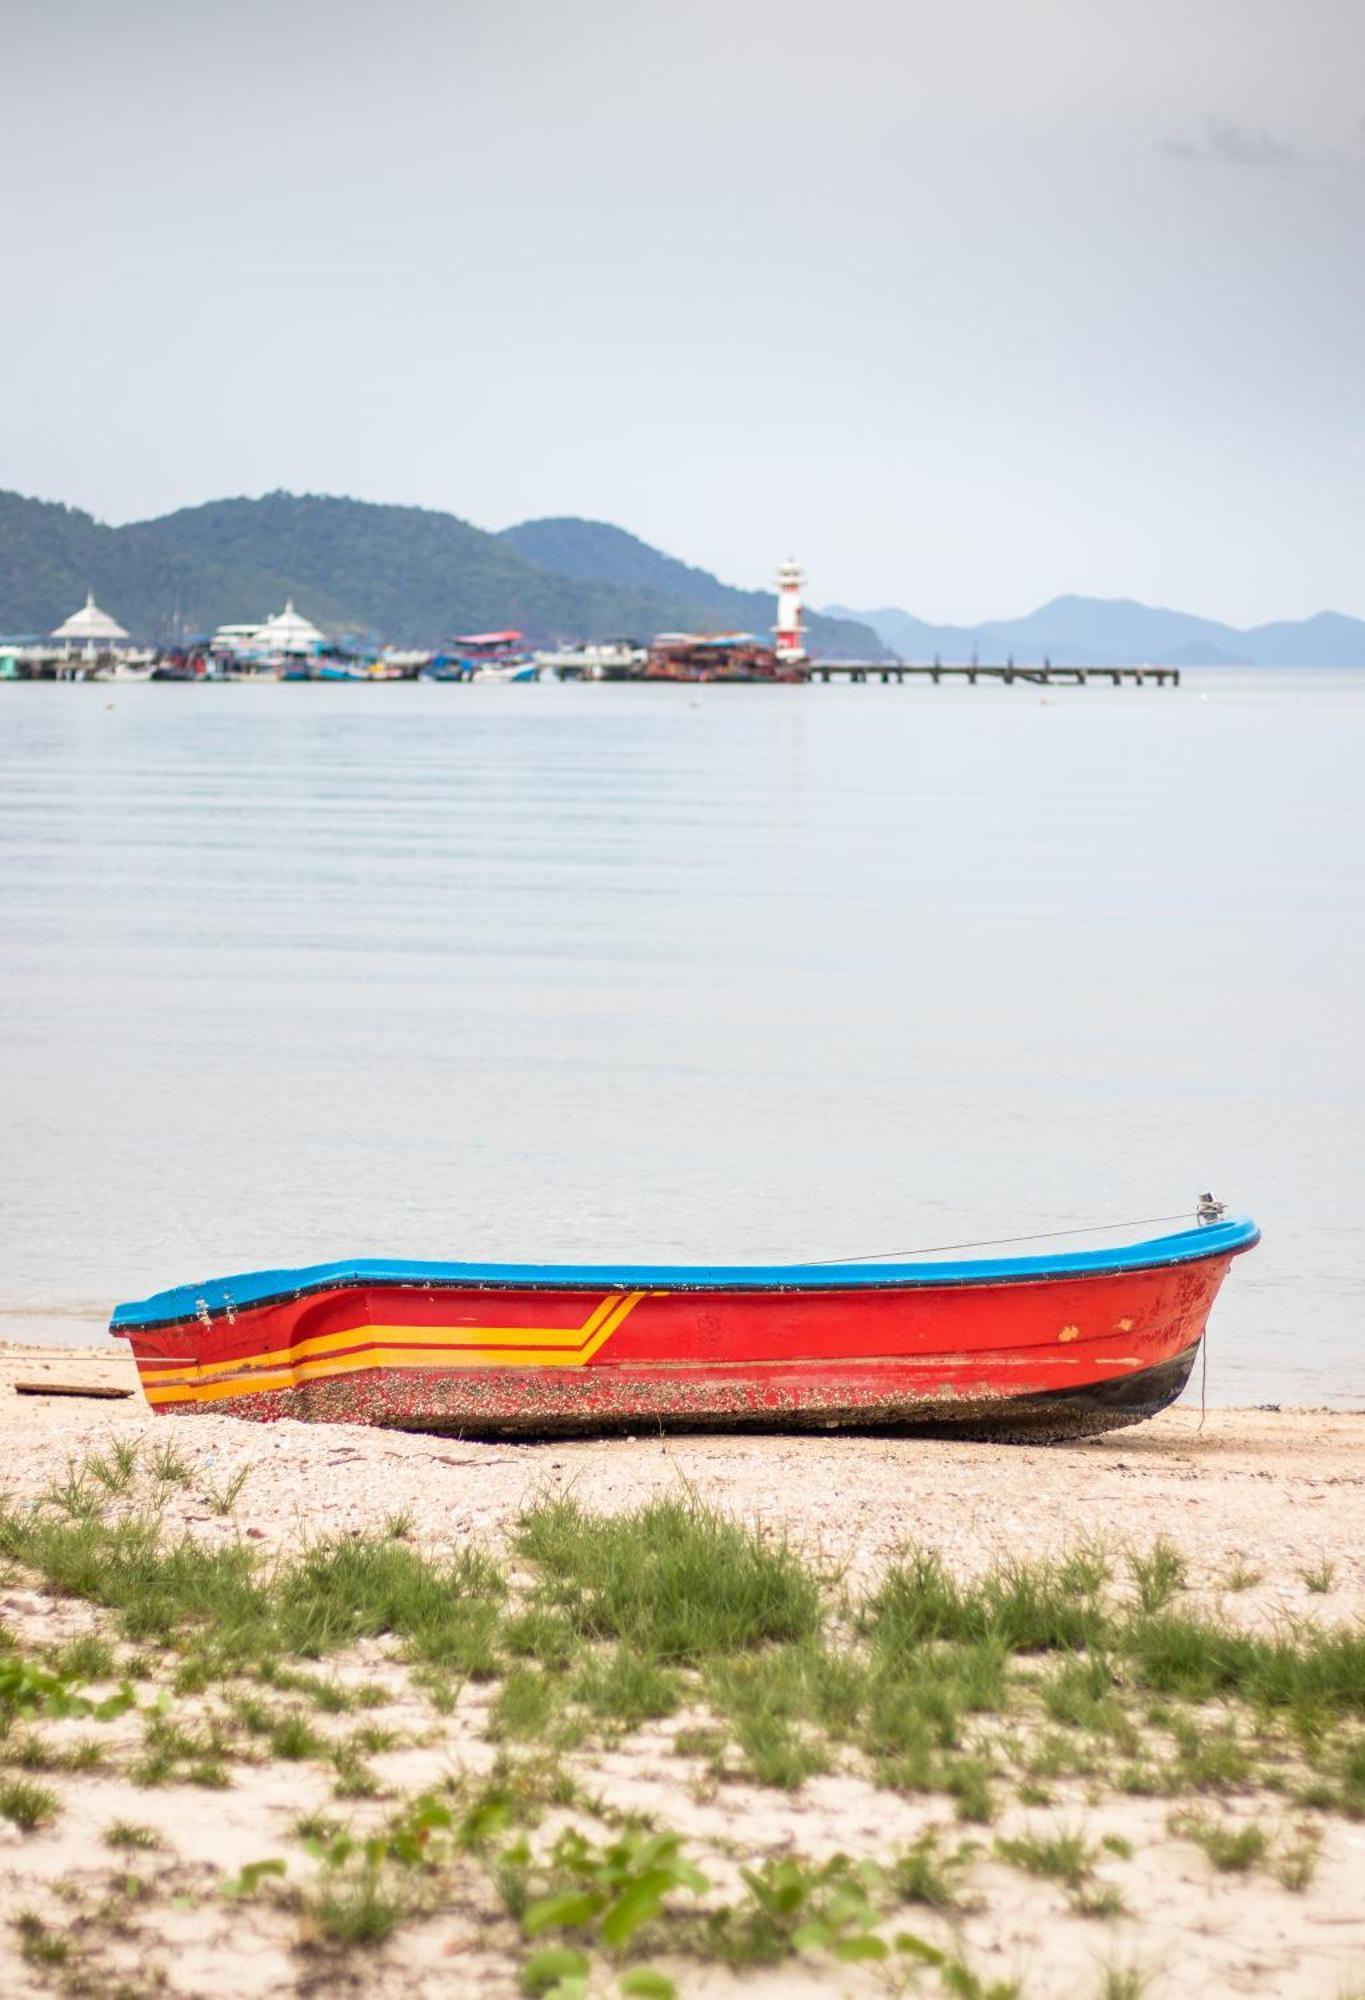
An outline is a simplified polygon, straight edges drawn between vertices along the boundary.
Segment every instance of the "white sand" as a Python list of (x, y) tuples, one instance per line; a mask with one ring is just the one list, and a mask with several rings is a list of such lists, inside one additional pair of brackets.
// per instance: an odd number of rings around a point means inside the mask
[[(475, 1444), (346, 1426), (260, 1425), (220, 1415), (153, 1419), (137, 1397), (111, 1403), (13, 1394), (14, 1380), (132, 1382), (123, 1351), (0, 1350), (0, 1489), (11, 1499), (37, 1495), (75, 1458), (115, 1437), (174, 1442), (193, 1470), (189, 1484), (171, 1489), (166, 1518), (210, 1539), (246, 1533), (268, 1548), (309, 1532), (375, 1528), (394, 1512), (411, 1513), (425, 1542), (498, 1544), (517, 1509), (543, 1489), (571, 1489), (588, 1508), (617, 1509), (686, 1484), (725, 1507), (793, 1535), (862, 1585), (908, 1540), (929, 1543), (962, 1571), (1095, 1538), (1117, 1548), (1167, 1536), (1191, 1559), (1192, 1598), (1260, 1626), (1290, 1615), (1345, 1622), (1365, 1617), (1365, 1419), (1341, 1413), (1236, 1411), (1175, 1410), (1145, 1426), (1065, 1447), (995, 1447), (861, 1437), (624, 1439), (525, 1446)], [(701, 1764), (673, 1753), (677, 1719), (640, 1732), (613, 1751), (570, 1760), (601, 1797), (686, 1832), (718, 1885), (733, 1878), (734, 1861), (785, 1852), (887, 1856), (928, 1825), (983, 1843), (970, 1880), (975, 1906), (954, 1927), (907, 1910), (901, 1927), (962, 1946), (985, 1977), (1020, 1979), (1030, 2000), (1066, 2000), (1098, 1992), (1104, 1967), (1140, 1965), (1154, 2000), (1194, 1992), (1333, 2000), (1365, 1985), (1365, 1826), (1292, 1810), (1267, 1796), (1204, 1800), (1203, 1809), (1232, 1825), (1253, 1817), (1284, 1844), (1308, 1825), (1323, 1835), (1322, 1860), (1307, 1892), (1292, 1895), (1265, 1875), (1217, 1875), (1198, 1846), (1169, 1832), (1170, 1800), (1089, 1795), (1084, 1780), (1060, 1781), (1049, 1808), (1008, 1806), (996, 1828), (960, 1828), (942, 1797), (898, 1797), (845, 1772), (812, 1779), (792, 1795), (713, 1780)], [(49, 1829), (26, 1836), (0, 1822), (0, 1893), (7, 1910), (31, 1906), (55, 1922), (78, 1923), (129, 1870), (155, 1885), (155, 1897), (129, 1907), (127, 1938), (99, 1945), (109, 1991), (130, 1967), (137, 1990), (213, 1996), (349, 1991), (353, 1980), (382, 1996), (516, 1991), (516, 1939), (480, 1871), (470, 1864), (467, 1899), (400, 1929), (386, 1946), (343, 1967), (298, 1950), (298, 1920), (262, 1901), (226, 1905), (215, 1891), (219, 1874), (272, 1854), (298, 1855), (292, 1823), (306, 1809), (333, 1810), (329, 1770), (276, 1763), (235, 1773), (231, 1792), (139, 1788), (115, 1773), (33, 1775), (62, 1794), (63, 1816)], [(471, 1689), (450, 1718), (435, 1718), (379, 1644), (344, 1665), (344, 1672), (388, 1683), (400, 1701), (373, 1719), (404, 1731), (405, 1746), (369, 1760), (393, 1795), (353, 1811), (364, 1825), (451, 1772), (486, 1770), (493, 1752), (480, 1734), (488, 1693)], [(988, 1858), (994, 1835), (1059, 1824), (1095, 1839), (1112, 1832), (1134, 1844), (1132, 1860), (1106, 1857), (1099, 1875), (1122, 1889), (1129, 1916), (1104, 1922), (1075, 1915), (1062, 1890)], [(885, 1971), (804, 1960), (738, 1980), (719, 1969), (672, 1966), (684, 1994), (886, 1993)], [(98, 1615), (20, 1584), (0, 1590), (0, 1616), (28, 1641), (91, 1628)], [(57, 1975), (23, 1964), (11, 1934), (0, 1935), (0, 1992), (58, 1991)], [(100, 1830), (119, 1818), (157, 1827), (166, 1845), (155, 1855), (117, 1856), (99, 1843)], [(109, 1725), (49, 1724), (50, 1731), (135, 1743), (141, 1726), (129, 1716)], [(247, 1470), (233, 1520), (217, 1514), (208, 1496)], [(1332, 1590), (1310, 1593), (1300, 1572), (1325, 1559), (1335, 1567)], [(1225, 1584), (1237, 1564), (1260, 1578), (1235, 1594)], [(316, 1718), (344, 1733), (358, 1718)]]

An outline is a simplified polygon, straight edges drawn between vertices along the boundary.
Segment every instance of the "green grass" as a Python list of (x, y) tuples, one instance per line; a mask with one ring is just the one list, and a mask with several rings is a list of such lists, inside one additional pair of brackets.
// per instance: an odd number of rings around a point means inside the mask
[(270, 1751), (273, 1756), (289, 1761), (298, 1761), (316, 1757), (324, 1753), (326, 1746), (300, 1714), (291, 1713), (276, 1718), (268, 1728), (268, 1742)]
[(1336, 1800), (1341, 1810), (1353, 1819), (1365, 1819), (1365, 1737), (1347, 1745), (1341, 1750), (1337, 1770), (1340, 1789)]
[(29, 1771), (51, 1771), (86, 1772), (104, 1767), (109, 1761), (107, 1747), (95, 1738), (83, 1738), (59, 1748), (30, 1730), (12, 1740), (5, 1761), (17, 1768)]
[(1198, 1844), (1218, 1872), (1245, 1873), (1266, 1861), (1270, 1844), (1266, 1835), (1259, 1827), (1251, 1826), (1237, 1828), (1225, 1826), (1201, 1814), (1188, 1812), (1174, 1815), (1170, 1823), (1171, 1831)]
[(70, 1944), (68, 1940), (52, 1930), (33, 1912), (21, 1911), (10, 1920), (18, 1937), (21, 1955), (25, 1962), (35, 1966), (54, 1967), (65, 1965), (70, 1955)]
[(1115, 1967), (1107, 1967), (1102, 1975), (1096, 2000), (1142, 2000), (1150, 1982), (1148, 1975), (1136, 1967)]
[(342, 1947), (373, 1947), (385, 1941), (400, 1923), (410, 1907), (404, 1898), (396, 1891), (388, 1872), (369, 1863), (345, 1872), (328, 1873), (306, 1903), (304, 1911), (321, 1936), (329, 1942)]
[(161, 1441), (154, 1447), (149, 1467), (152, 1479), (161, 1485), (188, 1484), (192, 1476), (189, 1464), (181, 1455), (173, 1440), (167, 1439)]
[(372, 1724), (364, 1724), (352, 1731), (349, 1742), (357, 1753), (363, 1755), (378, 1755), (400, 1746), (403, 1739), (397, 1731)]
[(116, 1440), (108, 1453), (91, 1453), (85, 1462), (85, 1470), (110, 1496), (119, 1497), (126, 1493), (134, 1482), (137, 1469), (137, 1448), (128, 1440)]
[(104, 1844), (118, 1851), (151, 1851), (161, 1846), (161, 1838), (153, 1828), (117, 1819), (107, 1827), (101, 1837)]
[(873, 1647), (885, 1654), (897, 1657), (934, 1640), (995, 1647), (1002, 1655), (1077, 1649), (1093, 1644), (1102, 1628), (1103, 1615), (1097, 1598), (1068, 1587), (1059, 1566), (1008, 1564), (972, 1585), (960, 1585), (949, 1575), (936, 1552), (915, 1549), (892, 1568), (867, 1607), (866, 1628)]
[(820, 1583), (792, 1548), (695, 1501), (658, 1500), (625, 1515), (590, 1517), (570, 1497), (543, 1501), (519, 1519), (515, 1539), (518, 1552), (540, 1570), (539, 1602), (560, 1610), (583, 1638), (625, 1641), (661, 1662), (687, 1664), (769, 1643), (813, 1637), (821, 1625)]
[(945, 1853), (935, 1832), (929, 1829), (894, 1860), (888, 1872), (891, 1886), (900, 1902), (945, 1911), (955, 1910), (960, 1903), (962, 1883), (975, 1851), (974, 1847), (965, 1844)]
[(1335, 1578), (1335, 1565), (1330, 1559), (1322, 1558), (1316, 1564), (1301, 1568), (1298, 1573), (1308, 1590), (1316, 1594), (1327, 1594), (1332, 1590)]
[(173, 1783), (186, 1783), (208, 1789), (225, 1789), (230, 1783), (228, 1764), (232, 1747), (219, 1722), (212, 1718), (195, 1726), (158, 1714), (153, 1714), (145, 1720), (143, 1756), (134, 1763), (131, 1774), (136, 1784), (150, 1788)]
[[(485, 1832), (469, 1840), (523, 1910), (557, 1889), (491, 1827), (529, 1824), (553, 1803), (584, 1807), (563, 1753), (593, 1738), (610, 1741), (687, 1710), (673, 1747), (710, 1765), (705, 1784), (736, 1778), (787, 1791), (832, 1768), (950, 1801), (967, 1824), (991, 1824), (999, 1799), (1123, 1793), (1171, 1798), (1278, 1791), (1283, 1802), (1365, 1817), (1365, 1629), (1288, 1624), (1264, 1637), (1181, 1603), (1186, 1564), (1168, 1543), (1128, 1555), (1125, 1582), (1095, 1548), (1053, 1562), (1011, 1563), (964, 1582), (931, 1549), (909, 1548), (863, 1598), (835, 1590), (785, 1542), (684, 1496), (601, 1518), (562, 1498), (532, 1506), (514, 1526), (519, 1583), (513, 1596), (498, 1564), (476, 1550), (427, 1553), (400, 1517), (375, 1536), (319, 1539), (292, 1553), (196, 1542), (145, 1501), (146, 1485), (184, 1483), (171, 1462), (127, 1468), (111, 1455), (101, 1467), (72, 1463), (35, 1508), (0, 1508), (0, 1557), (99, 1607), (185, 1701), (144, 1706), (131, 1774), (139, 1784), (228, 1785), (235, 1761), (325, 1759), (339, 1799), (374, 1799), (381, 1787), (366, 1758), (421, 1737), (369, 1725), (326, 1741), (313, 1713), (344, 1714), (388, 1699), (383, 1686), (349, 1687), (315, 1664), (371, 1641), (447, 1714), (471, 1679), (496, 1682), (486, 1732), (501, 1750), (505, 1803), (489, 1795), (468, 1808)], [(741, 1967), (815, 1950), (853, 1961), (895, 1948), (881, 1932), (898, 1907), (955, 1908), (971, 1849), (928, 1839), (883, 1868), (762, 1874), (726, 1913), (691, 1911), (687, 1948)], [(115, 1642), (97, 1633), (45, 1650), (43, 1668), (12, 1650), (0, 1659), (0, 1733), (12, 1800), (59, 1803), (19, 1772), (92, 1768), (103, 1756), (97, 1732), (59, 1754), (41, 1735), (46, 1717), (102, 1714), (78, 1689), (116, 1675)], [(395, 1877), (396, 1835), (376, 1861), (355, 1844), (302, 1895), (315, 1937), (336, 1946), (379, 1942), (408, 1911), (430, 1906), (418, 1877)], [(1079, 1833), (1056, 1830), (1000, 1837), (997, 1857), (1065, 1889), (1075, 1913), (1104, 1918), (1123, 1912), (1118, 1889), (1094, 1877), (1098, 1854)], [(1291, 1894), (1311, 1882), (1318, 1844), (1196, 1814), (1171, 1821), (1225, 1870), (1259, 1869)], [(946, 1956), (934, 1973), (945, 1992), (987, 1991), (971, 1968)], [(312, 1816), (323, 1846), (343, 1839), (333, 1819)], [(674, 1934), (661, 1911), (641, 1951)], [(563, 1852), (549, 1875), (574, 1874)]]
[(683, 1696), (680, 1675), (623, 1643), (609, 1649), (592, 1649), (570, 1681), (568, 1692), (572, 1700), (597, 1719), (628, 1731), (676, 1712)]
[(60, 1813), (61, 1803), (57, 1795), (51, 1790), (24, 1780), (0, 1779), (0, 1819), (7, 1820), (22, 1832), (32, 1832), (54, 1820)]
[(114, 1677), (117, 1670), (115, 1649), (108, 1640), (98, 1634), (86, 1634), (65, 1642), (53, 1650), (50, 1659), (53, 1672), (68, 1681), (82, 1684), (109, 1680)]
[(392, 1634), (405, 1639), (409, 1658), (476, 1678), (487, 1678), (497, 1670), (496, 1632), (506, 1585), (493, 1561), (476, 1550), (463, 1550), (443, 1558), (430, 1558), (396, 1540), (356, 1540), (320, 1542), (279, 1574), (271, 1594), (280, 1651), (318, 1658), (358, 1639)]
[(504, 1622), (501, 1635), (503, 1647), (516, 1658), (533, 1660), (548, 1669), (563, 1670), (572, 1664), (582, 1650), (583, 1642), (570, 1620), (561, 1613), (542, 1606), (534, 1606)]
[(1128, 1560), (1129, 1573), (1136, 1587), (1138, 1602), (1145, 1613), (1154, 1614), (1165, 1608), (1177, 1593), (1185, 1589), (1187, 1582), (1187, 1565), (1183, 1556), (1163, 1538), (1158, 1538), (1147, 1553), (1131, 1555)]
[(229, 1516), (233, 1511), (249, 1475), (250, 1467), (243, 1467), (234, 1475), (220, 1484), (204, 1480), (200, 1489), (202, 1497), (213, 1513), (221, 1517)]
[(1276, 1855), (1271, 1864), (1272, 1873), (1281, 1886), (1294, 1895), (1304, 1893), (1313, 1881), (1321, 1855), (1321, 1835), (1316, 1828), (1302, 1832), (1299, 1838)]
[(1241, 1740), (1236, 1720), (1215, 1724), (1205, 1718), (1197, 1719), (1175, 1716), (1170, 1725), (1177, 1749), (1173, 1774), (1173, 1789), (1222, 1792), (1240, 1790), (1249, 1783), (1256, 1769), (1256, 1760), (1249, 1747)]
[(107, 1521), (98, 1513), (46, 1508), (0, 1513), (0, 1552), (37, 1570), (54, 1590), (116, 1610), (126, 1634), (135, 1641), (189, 1649), (187, 1690), (201, 1689), (227, 1670), (267, 1666), (285, 1656), (319, 1658), (361, 1638), (392, 1634), (404, 1640), (409, 1657), (478, 1678), (496, 1671), (495, 1637), (505, 1587), (494, 1564), (473, 1550), (434, 1560), (392, 1540), (319, 1540), (293, 1562), (268, 1567), (247, 1543), (209, 1547), (186, 1534), (169, 1536), (154, 1508)]
[(996, 1838), (995, 1851), (998, 1857), (1035, 1876), (1057, 1880), (1070, 1889), (1078, 1889), (1092, 1872), (1095, 1855), (1088, 1842), (1077, 1832), (1053, 1832), (1046, 1834), (1027, 1833), (1008, 1838)]

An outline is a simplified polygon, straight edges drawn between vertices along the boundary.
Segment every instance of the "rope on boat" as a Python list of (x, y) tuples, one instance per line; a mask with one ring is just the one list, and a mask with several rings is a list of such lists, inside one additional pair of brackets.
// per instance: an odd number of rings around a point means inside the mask
[(1187, 1220), (1192, 1212), (1187, 1209), (1174, 1214), (1044, 1231), (1031, 1231), (1023, 1234), (991, 1239), (976, 1239), (967, 1241), (806, 1261), (804, 1268), (920, 1256), (959, 1250), (1009, 1245), (1083, 1234), (1140, 1227), (1163, 1223)]

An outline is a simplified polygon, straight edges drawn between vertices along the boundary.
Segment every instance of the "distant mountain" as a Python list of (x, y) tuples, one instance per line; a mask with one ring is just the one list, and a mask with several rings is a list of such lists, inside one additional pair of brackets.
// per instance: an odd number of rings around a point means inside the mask
[[(770, 631), (776, 611), (773, 594), (735, 588), (609, 524), (568, 517), (528, 521), (496, 534), (434, 510), (287, 493), (217, 501), (115, 529), (72, 507), (0, 492), (0, 633), (45, 634), (84, 601), (87, 590), (138, 638), (152, 640), (265, 617), (290, 599), (326, 631), (405, 643), (435, 643), (461, 632), (512, 625), (536, 643), (653, 634), (666, 629)], [(894, 607), (864, 613), (836, 605), (808, 616), (811, 650), (825, 657), (878, 658), (888, 649), (908, 659), (1051, 659), (1058, 664), (1250, 664), (1274, 666), (1365, 666), (1365, 621), (1330, 613), (1245, 630), (1132, 601), (1064, 596), (1019, 619), (964, 626), (935, 625)]]
[[(573, 517), (550, 517), (524, 522), (503, 531), (499, 539), (544, 568), (585, 583), (637, 590), (701, 608), (707, 615), (701, 622), (712, 629), (740, 630), (766, 636), (774, 629), (776, 594), (726, 585), (710, 572), (681, 563), (615, 525)], [(884, 650), (869, 622), (855, 615), (809, 613), (806, 619), (810, 651), (826, 657), (880, 658)]]
[(969, 659), (974, 651), (984, 661), (1050, 659), (1057, 664), (1259, 665), (1289, 667), (1365, 666), (1365, 622), (1328, 611), (1301, 621), (1288, 621), (1243, 629), (1134, 601), (1062, 596), (1023, 618), (969, 626), (933, 625), (895, 607), (861, 612), (841, 606), (828, 607), (831, 616), (866, 621), (902, 659), (924, 661), (938, 655), (946, 662)]
[[(138, 638), (163, 640), (174, 632), (210, 631), (221, 623), (262, 619), (289, 599), (332, 636), (351, 633), (405, 643), (436, 643), (459, 632), (513, 626), (535, 643), (653, 633), (736, 622), (740, 605), (757, 614), (748, 623), (771, 626), (774, 604), (761, 593), (738, 593), (638, 542), (639, 576), (623, 579), (561, 570), (518, 551), (513, 534), (496, 535), (438, 511), (311, 495), (222, 500), (114, 529), (73, 508), (0, 492), (0, 632), (46, 634), (93, 590), (99, 602)], [(821, 643), (851, 656), (883, 650), (869, 627), (820, 621)]]

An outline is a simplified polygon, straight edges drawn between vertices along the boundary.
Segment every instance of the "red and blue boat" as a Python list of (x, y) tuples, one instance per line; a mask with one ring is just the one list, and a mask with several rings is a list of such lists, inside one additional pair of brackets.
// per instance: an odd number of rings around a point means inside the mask
[(110, 1331), (129, 1341), (149, 1405), (167, 1415), (213, 1411), (266, 1420), (285, 1417), (483, 1436), (542, 1436), (642, 1429), (895, 1427), (955, 1436), (1058, 1439), (1134, 1424), (1172, 1403), (1187, 1382), (1216, 1296), (1232, 1259), (1260, 1240), (1256, 1224), (1211, 1208), (1177, 1232), (1113, 1248), (956, 1261), (858, 1262), (769, 1266), (532, 1265), (363, 1261), (267, 1271), (175, 1288), (115, 1309)]

